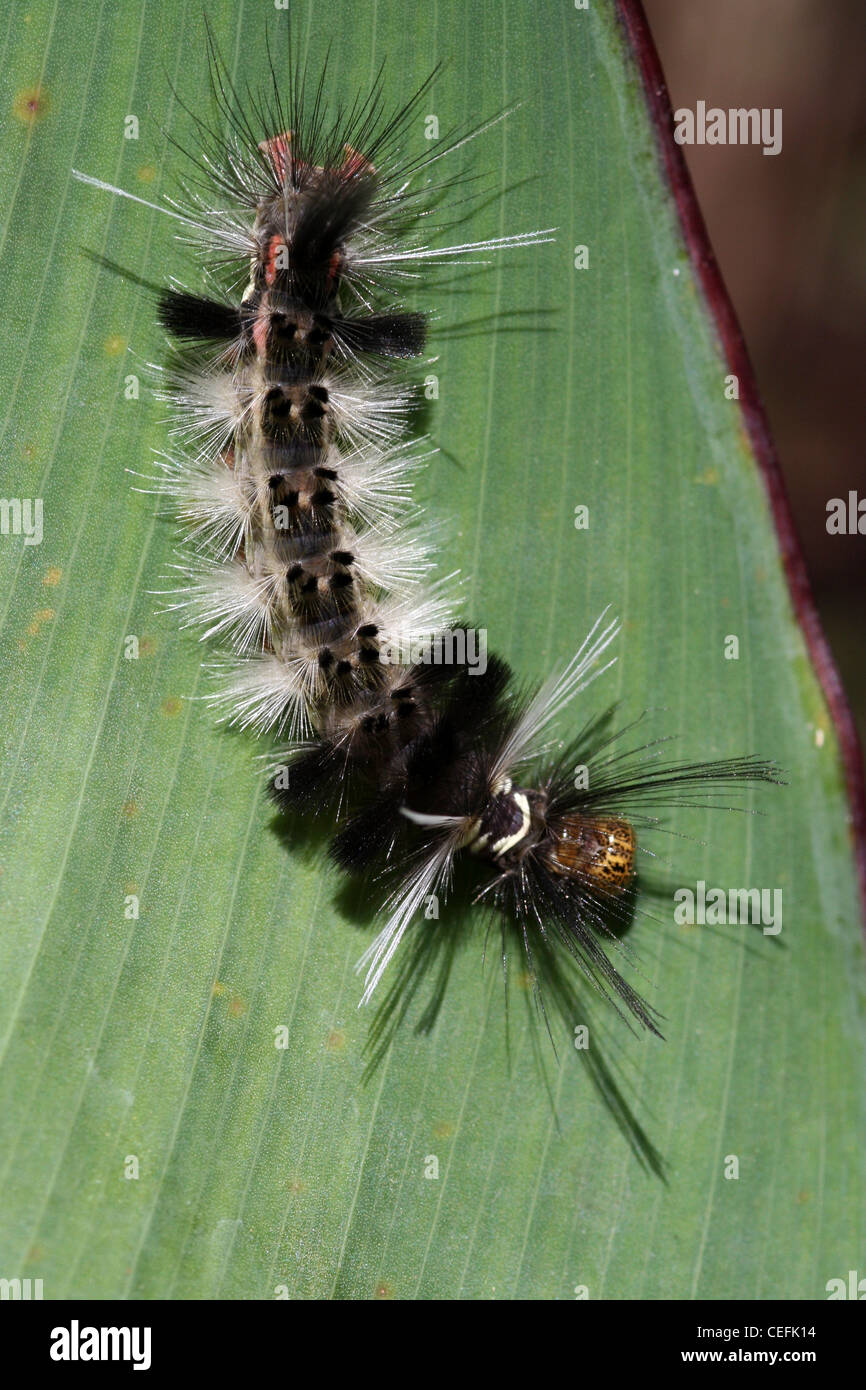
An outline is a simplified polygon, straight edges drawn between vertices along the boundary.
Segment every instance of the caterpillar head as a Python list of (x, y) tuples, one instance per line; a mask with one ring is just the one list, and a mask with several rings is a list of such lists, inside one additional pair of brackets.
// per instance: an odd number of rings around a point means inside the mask
[(506, 777), (492, 792), (482, 812), (472, 820), (466, 833), (464, 847), (491, 860), (503, 871), (517, 870), (527, 853), (533, 850), (553, 874), (601, 889), (606, 896), (621, 894), (631, 886), (635, 873), (636, 837), (632, 826), (622, 818), (572, 813), (563, 817), (547, 818), (547, 796), (541, 791), (514, 786)]
[(545, 799), (543, 793), (526, 788), (514, 787), (510, 778), (505, 777), (494, 787), (481, 812), (470, 821), (461, 845), (472, 852), (493, 860), (500, 868), (507, 870), (518, 867), (525, 854), (538, 840), (544, 828), (543, 814)]
[(294, 148), (290, 130), (259, 143), (259, 150), (274, 175), (274, 189), (258, 205), (254, 234), (257, 245), (248, 295), (269, 286), (299, 296), (310, 308), (330, 304), (338, 292), (345, 269), (347, 243), (359, 232), (375, 199), (379, 184), (373, 164), (349, 145), (344, 146), (342, 164), (327, 168), (307, 160), (302, 150)]

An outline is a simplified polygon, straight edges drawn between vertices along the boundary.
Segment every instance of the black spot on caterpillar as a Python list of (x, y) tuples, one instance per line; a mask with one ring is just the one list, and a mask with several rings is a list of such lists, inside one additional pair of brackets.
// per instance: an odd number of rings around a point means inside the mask
[[(164, 464), (165, 486), (188, 530), (189, 576), (174, 605), (207, 636), (228, 644), (228, 677), (214, 698), (230, 723), (289, 739), (274, 758), (271, 791), (281, 808), (305, 816), (326, 815), (336, 824), (330, 854), (341, 869), (377, 875), (386, 895), (383, 924), (363, 958), (366, 1000), (370, 1000), (402, 939), (431, 895), (447, 896), (458, 859), (474, 866), (476, 898), (493, 904), (520, 942), (535, 980), (538, 955), (564, 949), (613, 1007), (658, 1034), (659, 1015), (620, 973), (610, 955), (631, 905), (641, 833), (656, 826), (648, 810), (697, 793), (713, 805), (711, 788), (779, 781), (775, 765), (756, 758), (660, 764), (643, 749), (612, 753), (611, 742), (552, 742), (554, 728), (576, 697), (607, 668), (619, 624), (602, 614), (574, 657), (531, 693), (517, 693), (509, 667), (493, 656), (482, 670), (452, 639), (458, 631), (444, 585), (431, 581), (430, 536), (410, 494), (411, 478), (424, 456), (406, 442), (413, 394), (398, 364), (424, 352), (426, 319), (402, 301), (420, 270), (552, 240), (549, 229), (437, 247), (427, 227), (442, 195), (430, 179), (431, 166), (465, 146), (492, 123), (460, 131), (421, 157), (404, 153), (408, 128), (435, 73), (398, 110), (386, 110), (381, 76), (367, 96), (329, 113), (323, 79), (311, 83), (296, 67), (247, 113), (216, 58), (213, 83), (224, 132), (200, 122), (201, 170), (213, 193), (185, 211), (166, 207), (211, 260), (219, 294), (173, 286), (160, 295), (159, 318), (178, 346), (168, 368), (167, 389), (187, 451)], [(574, 764), (590, 769), (586, 786), (574, 787)]]

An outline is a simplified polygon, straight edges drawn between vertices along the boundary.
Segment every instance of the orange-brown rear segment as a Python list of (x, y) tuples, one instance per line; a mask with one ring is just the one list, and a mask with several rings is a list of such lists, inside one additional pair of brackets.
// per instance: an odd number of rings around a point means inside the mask
[(554, 838), (547, 862), (551, 871), (579, 880), (589, 880), (596, 886), (610, 893), (619, 894), (629, 887), (634, 877), (636, 841), (634, 830), (628, 822), (618, 818), (589, 818), (576, 815), (567, 818)]

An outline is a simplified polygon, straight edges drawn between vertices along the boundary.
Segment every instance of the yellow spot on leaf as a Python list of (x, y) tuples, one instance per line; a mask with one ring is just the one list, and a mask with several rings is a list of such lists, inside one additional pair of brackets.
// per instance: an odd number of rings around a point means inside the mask
[(718, 487), (719, 481), (719, 475), (718, 470), (714, 467), (710, 466), (701, 474), (696, 477), (695, 481), (698, 485)]
[(136, 800), (133, 798), (123, 804), (121, 811), (122, 818), (127, 821), (131, 821), (139, 815), (140, 809)]
[(146, 183), (152, 183), (156, 175), (156, 168), (151, 164), (147, 164), (140, 167), (136, 172), (136, 176), (139, 181)]
[(104, 346), (104, 350), (108, 356), (119, 356), (125, 352), (127, 347), (127, 339), (119, 334), (112, 334), (105, 339)]
[(216, 997), (223, 996), (226, 992), (226, 986), (219, 981), (215, 981), (212, 991), (212, 995)]
[(228, 1006), (229, 1017), (240, 1018), (246, 1013), (247, 1006), (245, 1000), (241, 997), (237, 995), (233, 995)]
[(17, 119), (27, 124), (32, 124), (43, 117), (49, 109), (48, 95), (38, 86), (22, 89), (15, 97), (13, 104), (13, 112)]
[(382, 1280), (375, 1288), (375, 1298), (379, 1300), (387, 1300), (392, 1299), (394, 1295), (392, 1286)]
[(345, 1048), (346, 1040), (345, 1034), (342, 1030), (336, 1029), (332, 1029), (328, 1035), (326, 1045), (329, 1051), (340, 1051)]
[(181, 711), (183, 707), (183, 703), (181, 699), (177, 697), (168, 697), (162, 701), (160, 708), (162, 713), (168, 717), (176, 717)]
[(454, 1126), (449, 1122), (438, 1122), (434, 1127), (433, 1132), (434, 1137), (442, 1140), (446, 1140), (452, 1137), (454, 1133)]
[(27, 628), (27, 632), (30, 636), (34, 636), (38, 635), (43, 625), (52, 620), (55, 616), (55, 610), (48, 608), (37, 610)]
[(52, 587), (58, 584), (62, 575), (62, 571), (60, 567), (52, 566), (46, 572), (43, 576), (42, 581), (43, 585), (47, 587)]
[(29, 637), (39, 637), (39, 633), (42, 629), (43, 623), (49, 623), (54, 616), (54, 609), (37, 609), (27, 627)]

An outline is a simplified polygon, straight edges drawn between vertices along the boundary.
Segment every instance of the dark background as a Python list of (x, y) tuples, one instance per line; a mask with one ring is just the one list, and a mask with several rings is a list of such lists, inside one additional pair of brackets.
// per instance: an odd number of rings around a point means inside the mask
[(866, 12), (865, 0), (645, 0), (645, 8), (668, 84), (672, 107), (694, 108), (698, 99), (719, 107), (783, 108), (783, 147), (775, 158), (752, 146), (684, 146), (684, 151), (713, 246), (746, 340), (777, 447), (818, 608), (855, 715), (862, 745), (866, 744), (866, 655), (863, 618), (866, 536), (833, 536), (826, 531), (827, 501), (853, 489), (866, 498), (863, 438), (864, 356), (866, 352), (866, 255), (862, 214), (866, 201)]

